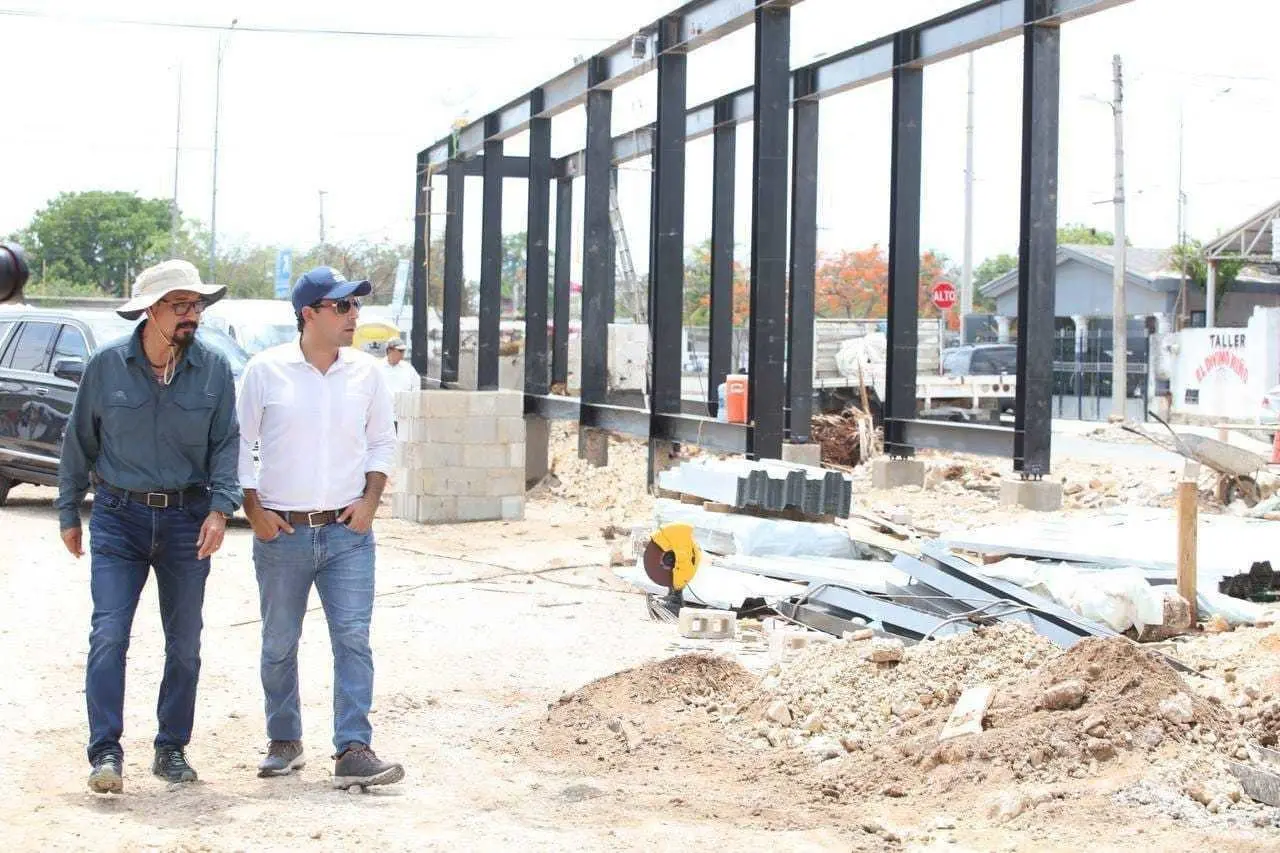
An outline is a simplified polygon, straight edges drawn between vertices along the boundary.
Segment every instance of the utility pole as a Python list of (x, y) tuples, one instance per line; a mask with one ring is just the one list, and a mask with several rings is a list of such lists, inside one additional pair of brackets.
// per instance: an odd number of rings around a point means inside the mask
[(1179, 113), (1178, 181), (1177, 186), (1177, 245), (1180, 251), (1180, 287), (1177, 301), (1178, 315), (1175, 319), (1175, 329), (1180, 330), (1184, 325), (1184, 318), (1188, 316), (1187, 303), (1187, 291), (1185, 235), (1185, 218), (1186, 196), (1183, 186), (1184, 126), (1183, 107), (1180, 103)]
[[(217, 187), (220, 104), (220, 95), (221, 73), (224, 50), (224, 36), (220, 35), (218, 40), (215, 85), (215, 101), (213, 147), (211, 210), (209, 249), (209, 282), (216, 282)], [(233, 29), (239, 20), (233, 18), (229, 30)]]
[(178, 71), (174, 165), (173, 193), (171, 207), (170, 252), (171, 258), (176, 258), (178, 253), (178, 241), (180, 214), (178, 204), (179, 166), (180, 154), (181, 127), (182, 107), (182, 68), (180, 64)]
[(964, 335), (964, 318), (972, 313), (974, 296), (973, 279), (973, 210), (974, 156), (974, 115), (975, 63), (974, 54), (970, 52), (968, 66), (968, 82), (967, 103), (964, 230), (963, 265), (961, 292), (961, 334)]
[(1121, 56), (1113, 55), (1114, 89), (1113, 111), (1115, 134), (1115, 256), (1113, 286), (1113, 323), (1112, 418), (1125, 419), (1127, 394), (1127, 314), (1125, 300), (1125, 284), (1126, 256), (1123, 125), (1123, 85)]
[(325, 246), (327, 237), (326, 233), (324, 213), (324, 198), (327, 193), (323, 190), (319, 190), (319, 244), (322, 249)]

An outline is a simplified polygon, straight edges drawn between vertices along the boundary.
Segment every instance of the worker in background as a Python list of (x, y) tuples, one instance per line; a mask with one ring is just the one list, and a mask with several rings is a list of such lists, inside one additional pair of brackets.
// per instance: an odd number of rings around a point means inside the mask
[(236, 473), (239, 444), (233, 373), (223, 354), (204, 346), (195, 336), (203, 309), (224, 295), (225, 287), (202, 283), (194, 265), (174, 259), (142, 271), (133, 288), (133, 298), (117, 311), (126, 320), (147, 316), (132, 334), (95, 352), (86, 365), (64, 440), (60, 464), (58, 505), (62, 541), (77, 559), (83, 554), (80, 509), (93, 472), (96, 485), (90, 524), (90, 587), (93, 603), (85, 688), (89, 726), (90, 789), (103, 794), (123, 791), (123, 710), (127, 653), (134, 614), (150, 569), (154, 568), (165, 641), (165, 663), (158, 703), (153, 774), (172, 783), (195, 782), (198, 776), (184, 754), (192, 733), (200, 660), (203, 600), (212, 556), (221, 547), (227, 519), (241, 503)]
[[(253, 555), (259, 588), (262, 623), (261, 676), (265, 697), (268, 750), (258, 769), (261, 777), (285, 776), (304, 765), (297, 654), (310, 591), (314, 584), (326, 615), (334, 659), (334, 787), (392, 784), (404, 778), (402, 765), (381, 761), (370, 747), (374, 666), (369, 640), (375, 582), (375, 539), (371, 526), (396, 450), (391, 398), (376, 358), (351, 347), (362, 297), (372, 290), (369, 281), (347, 281), (331, 267), (318, 267), (298, 278), (291, 295), (301, 337), (254, 355), (242, 375), (238, 406), (241, 423), (240, 475), (245, 491), (245, 511), (254, 532)], [(260, 442), (260, 466), (254, 466), (253, 443)]]
[[(384, 379), (394, 401), (396, 394), (405, 391), (421, 391), (421, 377), (405, 357), (406, 346), (402, 338), (396, 337), (386, 342), (386, 359), (378, 364), (383, 372)], [(396, 428), (398, 434), (398, 422)]]

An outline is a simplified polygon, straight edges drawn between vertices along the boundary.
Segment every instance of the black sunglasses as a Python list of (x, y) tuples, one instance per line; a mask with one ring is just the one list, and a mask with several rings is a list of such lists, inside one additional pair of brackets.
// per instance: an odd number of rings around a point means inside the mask
[(344, 315), (350, 312), (353, 308), (358, 311), (361, 307), (361, 300), (354, 298), (341, 298), (328, 303), (322, 300), (311, 304), (311, 307), (316, 310), (324, 308), (331, 308), (339, 315)]

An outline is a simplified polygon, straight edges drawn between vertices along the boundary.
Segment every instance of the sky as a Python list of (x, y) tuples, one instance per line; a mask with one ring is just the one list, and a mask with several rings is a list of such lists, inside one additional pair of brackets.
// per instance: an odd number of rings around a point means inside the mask
[[(210, 221), (216, 66), (222, 41), (217, 199), (218, 244), (257, 243), (305, 249), (319, 240), (322, 191), (326, 237), (332, 241), (412, 240), (414, 154), (445, 135), (456, 117), (478, 117), (672, 10), (678, 1), (490, 0), (318, 4), (287, 0), (194, 0), (181, 4), (144, 0), (46, 2), (0, 0), (0, 73), (9, 107), (0, 129), (0, 234), (19, 229), (59, 191), (124, 190), (167, 199), (175, 192), (175, 135), (181, 120), (176, 195), (185, 215)], [(1166, 247), (1176, 240), (1180, 114), (1183, 122), (1182, 167), (1189, 235), (1206, 240), (1280, 198), (1280, 71), (1274, 61), (1274, 33), (1280, 30), (1280, 5), (1260, 0), (1135, 0), (1069, 24), (1063, 27), (1059, 220), (1113, 230), (1112, 54), (1124, 60), (1127, 233), (1135, 247)], [(824, 100), (820, 109), (819, 250), (888, 244), (891, 85), (887, 81)], [(1014, 39), (976, 53), (974, 257), (1017, 251), (1022, 41)], [(967, 58), (960, 57), (925, 70), (923, 247), (962, 257)], [(949, 11), (961, 0), (805, 0), (792, 10), (792, 67)], [(688, 102), (692, 105), (751, 83), (753, 35), (749, 28), (690, 54)], [(694, 245), (710, 235), (711, 140), (687, 146), (686, 243)], [(620, 204), (638, 269), (647, 270), (649, 162), (630, 163), (620, 175)], [(655, 74), (614, 92), (614, 134), (653, 121)], [(741, 261), (749, 257), (751, 127), (739, 127), (736, 226)], [(468, 181), (464, 267), (469, 278), (479, 276), (480, 179)], [(586, 126), (579, 108), (552, 122), (556, 154), (581, 149)], [(523, 181), (506, 181), (504, 231), (524, 230), (525, 201)], [(244, 27), (377, 31), (434, 37), (390, 37), (244, 31)], [(235, 18), (239, 32), (154, 26), (159, 22), (225, 27)], [(523, 153), (525, 138), (509, 140), (507, 154)], [(575, 223), (575, 259), (580, 258), (580, 221)], [(434, 240), (442, 233), (443, 218), (433, 217)]]

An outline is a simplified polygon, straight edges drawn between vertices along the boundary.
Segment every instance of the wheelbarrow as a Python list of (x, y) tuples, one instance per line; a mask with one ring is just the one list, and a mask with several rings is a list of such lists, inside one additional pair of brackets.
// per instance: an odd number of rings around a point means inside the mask
[(1199, 463), (1218, 474), (1215, 495), (1220, 504), (1228, 505), (1237, 499), (1242, 500), (1251, 508), (1261, 501), (1261, 492), (1254, 475), (1267, 467), (1267, 459), (1257, 454), (1215, 439), (1195, 434), (1175, 432), (1171, 426), (1157, 415), (1147, 412), (1151, 417), (1167, 429), (1171, 437), (1167, 439), (1150, 433), (1139, 427), (1124, 424), (1123, 429), (1142, 437), (1159, 447)]

